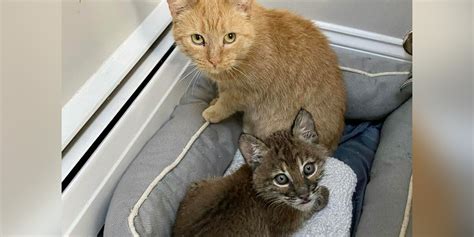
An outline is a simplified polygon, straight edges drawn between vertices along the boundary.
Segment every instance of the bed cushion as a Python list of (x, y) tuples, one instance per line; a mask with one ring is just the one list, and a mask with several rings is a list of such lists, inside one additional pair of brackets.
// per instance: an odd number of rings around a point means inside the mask
[[(347, 110), (345, 115), (347, 119), (364, 120), (379, 120), (384, 118), (411, 97), (412, 92), (410, 87), (400, 91), (401, 85), (407, 80), (409, 76), (404, 74), (372, 77), (356, 73), (342, 70), (347, 90)], [(360, 70), (371, 73), (392, 72), (411, 72), (411, 62), (407, 62), (392, 60), (377, 56), (351, 51), (345, 49), (335, 48), (336, 53), (338, 54), (339, 62), (342, 67), (349, 67), (356, 70)]]
[[(108, 211), (104, 231), (104, 236), (133, 236), (128, 221), (131, 210), (154, 179), (161, 173), (163, 169), (174, 161), (183, 149), (190, 138), (204, 123), (201, 114), (215, 94), (213, 86), (207, 80), (199, 80), (183, 97), (180, 103), (176, 108), (168, 122), (151, 138), (125, 172), (115, 190)], [(236, 150), (238, 137), (241, 132), (241, 120), (236, 116), (217, 124), (213, 124), (206, 128), (199, 138), (193, 145), (181, 163), (167, 175), (163, 178), (139, 209), (137, 215), (133, 219), (134, 227), (141, 236), (170, 236), (171, 227), (175, 219), (175, 213), (181, 200), (184, 196), (189, 183), (212, 176), (220, 176), (229, 165)]]
[(364, 203), (364, 210), (358, 228), (357, 236), (398, 236), (402, 223), (408, 194), (408, 190), (412, 169), (412, 111), (412, 100), (410, 99), (390, 115), (386, 119), (381, 132), (381, 140), (376, 154), (371, 173), (371, 180), (368, 184)]

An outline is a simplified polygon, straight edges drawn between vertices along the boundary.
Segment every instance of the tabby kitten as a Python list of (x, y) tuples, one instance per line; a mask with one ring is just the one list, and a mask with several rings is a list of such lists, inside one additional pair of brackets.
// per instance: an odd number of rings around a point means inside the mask
[(213, 123), (217, 123), (238, 111), (244, 112), (244, 132), (264, 138), (275, 132), (290, 127), (294, 116), (301, 107), (307, 109), (316, 119), (321, 144), (332, 151), (336, 148), (343, 130), (345, 107), (345, 90), (335, 53), (331, 49), (325, 36), (310, 21), (286, 11), (265, 9), (253, 0), (167, 0), (173, 17), (173, 33), (177, 44), (184, 53), (189, 56), (200, 70), (218, 84), (219, 96), (202, 114), (205, 119)]
[(240, 150), (246, 161), (244, 165), (234, 173), (228, 176), (199, 182), (192, 185), (180, 205), (173, 231), (173, 236), (287, 236), (296, 231), (308, 217), (328, 205), (329, 190), (324, 186), (318, 186), (319, 181), (323, 174), (323, 169), (328, 151), (318, 143), (318, 137), (312, 117), (307, 111), (301, 110), (298, 114), (291, 131), (278, 131), (262, 141), (252, 135), (242, 134), (239, 140)]

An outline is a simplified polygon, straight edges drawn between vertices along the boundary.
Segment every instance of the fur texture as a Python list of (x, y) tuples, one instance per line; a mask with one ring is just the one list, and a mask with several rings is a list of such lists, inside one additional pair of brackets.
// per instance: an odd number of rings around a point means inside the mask
[(325, 187), (318, 184), (324, 172), (323, 168), (326, 161), (327, 151), (324, 147), (317, 143), (317, 134), (310, 114), (304, 110), (300, 111), (292, 129), (276, 132), (263, 141), (253, 136), (246, 134), (241, 135), (239, 142), (241, 151), (247, 163), (234, 173), (228, 176), (200, 182), (192, 185), (180, 205), (173, 231), (173, 236), (288, 236), (297, 230), (308, 217), (328, 205), (329, 190)]
[[(295, 113), (301, 108), (308, 110), (317, 120), (321, 143), (331, 151), (335, 150), (343, 130), (346, 99), (344, 85), (336, 56), (330, 47), (326, 38), (310, 21), (286, 11), (266, 9), (251, 0), (168, 0), (173, 17), (173, 31), (176, 42), (180, 49), (191, 58), (197, 67), (217, 83), (219, 91), (218, 99), (213, 101), (212, 105), (203, 112), (203, 118), (213, 123), (217, 123), (238, 111), (244, 112), (244, 132), (264, 138), (276, 131), (289, 127)], [(204, 44), (193, 43), (192, 34), (199, 34), (204, 40)], [(225, 38), (228, 33), (235, 33), (235, 41), (226, 44)]]

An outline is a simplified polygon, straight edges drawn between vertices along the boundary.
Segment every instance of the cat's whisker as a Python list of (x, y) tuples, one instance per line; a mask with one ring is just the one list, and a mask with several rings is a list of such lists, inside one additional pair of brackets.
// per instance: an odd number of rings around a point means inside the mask
[[(238, 67), (232, 66), (230, 72), (236, 72), (240, 74), (246, 79), (247, 79), (247, 80), (251, 78), (246, 74), (237, 68)], [(236, 77), (237, 76), (233, 77), (236, 78)]]
[(191, 86), (193, 81), (195, 77), (199, 72), (200, 71), (194, 71), (194, 73), (185, 90), (185, 94), (186, 92), (187, 94), (190, 87)]
[(193, 67), (188, 74), (187, 74), (183, 77), (182, 77), (177, 81), (180, 82), (188, 77), (193, 73), (197, 71), (198, 69), (196, 65), (191, 65), (191, 67)]
[(243, 75), (246, 80), (247, 81), (251, 81), (259, 77), (252, 72), (253, 71), (257, 70), (252, 68), (254, 67), (250, 66), (249, 67), (253, 70), (245, 70), (246, 72), (245, 74), (241, 69), (237, 70), (239, 73)]
[(193, 77), (192, 81), (191, 90), (191, 94), (193, 97), (194, 93), (194, 90), (197, 80), (199, 80), (200, 74), (200, 72), (197, 72), (195, 77)]
[(191, 90), (191, 95), (194, 96), (194, 90), (196, 83), (201, 77), (200, 78), (201, 73), (202, 72), (198, 71), (197, 76), (194, 80)]
[[(257, 68), (253, 65), (252, 65), (245, 61), (239, 61), (239, 64), (244, 66), (246, 67), (248, 67), (253, 70), (245, 70), (249, 72), (252, 71), (252, 72), (257, 70)], [(234, 67), (236, 67), (235, 65)]]
[(231, 67), (226, 71), (226, 73), (231, 75), (229, 76), (234, 79), (236, 79), (235, 75), (233, 71), (233, 66), (229, 66)]
[(246, 74), (240, 70), (236, 67), (233, 66), (232, 69), (240, 73), (241, 74), (247, 79), (250, 78), (246, 75), (248, 74)]
[(277, 203), (276, 201), (276, 205), (275, 208), (278, 209), (283, 206), (286, 205), (288, 205), (283, 201), (278, 201)]
[(280, 202), (277, 198), (275, 198), (271, 201), (269, 201), (269, 203), (268, 207), (271, 208), (279, 206)]

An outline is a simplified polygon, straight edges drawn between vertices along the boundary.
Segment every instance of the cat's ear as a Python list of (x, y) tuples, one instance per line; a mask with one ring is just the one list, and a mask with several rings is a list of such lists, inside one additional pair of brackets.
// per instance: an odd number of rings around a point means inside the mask
[(269, 150), (269, 149), (265, 144), (264, 142), (257, 138), (251, 135), (247, 134), (242, 134), (239, 139), (239, 147), (242, 154), (247, 164), (248, 164), (254, 169), (261, 163), (262, 159), (264, 156)]
[(167, 0), (172, 17), (174, 18), (180, 13), (190, 7), (192, 7), (192, 5), (196, 3), (197, 0)]
[(246, 13), (249, 13), (253, 5), (255, 0), (228, 0), (237, 7), (237, 9)]
[(310, 143), (318, 143), (318, 135), (316, 130), (314, 121), (312, 115), (307, 111), (303, 109), (301, 109), (296, 117), (292, 127), (292, 132), (293, 136), (305, 142)]

